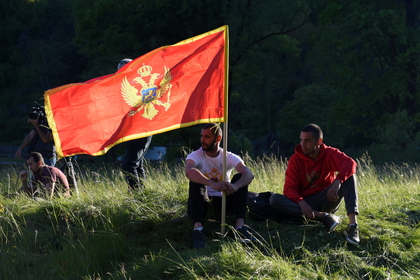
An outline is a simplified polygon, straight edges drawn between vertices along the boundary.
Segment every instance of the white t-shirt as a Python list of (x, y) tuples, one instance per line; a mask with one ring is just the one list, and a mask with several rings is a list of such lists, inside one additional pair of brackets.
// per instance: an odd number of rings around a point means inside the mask
[[(219, 147), (219, 152), (218, 156), (214, 157), (209, 157), (201, 148), (195, 151), (194, 151), (187, 156), (186, 160), (193, 160), (196, 164), (196, 168), (202, 172), (204, 176), (213, 180), (217, 182), (222, 181), (223, 163), (223, 149)], [(226, 181), (230, 182), (230, 176), (232, 171), (239, 162), (243, 163), (243, 160), (238, 156), (228, 151), (226, 157)], [(214, 189), (207, 185), (207, 191), (209, 196), (222, 196), (222, 193)]]

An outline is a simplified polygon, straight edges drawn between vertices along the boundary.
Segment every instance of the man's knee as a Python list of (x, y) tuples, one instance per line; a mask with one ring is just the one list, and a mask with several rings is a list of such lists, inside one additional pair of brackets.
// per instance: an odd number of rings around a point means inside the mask
[(351, 176), (345, 181), (344, 181), (340, 190), (340, 194), (343, 196), (351, 194), (352, 193), (356, 193), (357, 195), (357, 183), (356, 176), (355, 174)]
[(199, 198), (206, 199), (206, 189), (205, 185), (198, 183), (194, 183), (196, 182), (189, 181), (189, 199), (197, 199)]
[(350, 185), (351, 186), (355, 186), (357, 185), (356, 174), (354, 174), (351, 176), (345, 181), (343, 183), (344, 186)]
[(189, 181), (189, 187), (192, 188), (204, 188), (204, 185), (199, 183), (194, 183), (196, 182)]
[(232, 178), (231, 183), (235, 183), (236, 182), (241, 178), (242, 174), (243, 173), (236, 173)]

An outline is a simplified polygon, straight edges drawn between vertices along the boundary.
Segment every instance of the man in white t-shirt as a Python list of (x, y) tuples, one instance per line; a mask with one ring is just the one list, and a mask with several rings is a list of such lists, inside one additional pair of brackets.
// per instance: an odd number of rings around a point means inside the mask
[[(247, 207), (248, 186), (254, 178), (253, 174), (240, 157), (230, 152), (226, 152), (226, 181), (222, 181), (223, 163), (223, 149), (219, 147), (222, 137), (222, 131), (219, 125), (215, 123), (210, 123), (203, 126), (201, 132), (201, 148), (191, 153), (187, 156), (185, 169), (186, 175), (190, 181), (189, 185), (188, 214), (194, 225), (193, 236), (194, 249), (205, 248), (205, 235), (203, 231), (203, 223), (206, 217), (206, 210), (209, 201), (215, 207), (220, 208), (222, 195), (222, 191), (226, 193), (226, 210), (235, 216), (235, 228), (241, 241), (248, 243), (255, 240), (244, 221)], [(231, 173), (234, 168), (237, 172), (230, 183), (229, 180)]]

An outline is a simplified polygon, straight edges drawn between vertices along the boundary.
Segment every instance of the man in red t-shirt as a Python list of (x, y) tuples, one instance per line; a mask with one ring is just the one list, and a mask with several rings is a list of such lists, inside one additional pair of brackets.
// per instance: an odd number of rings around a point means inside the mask
[(37, 195), (40, 193), (40, 189), (44, 191), (47, 197), (52, 197), (55, 191), (59, 189), (63, 191), (65, 197), (70, 196), (70, 190), (68, 181), (66, 177), (62, 171), (58, 168), (46, 165), (43, 158), (41, 154), (37, 152), (33, 152), (28, 155), (26, 159), (26, 163), (33, 175), (30, 182), (28, 182), (28, 176), (27, 171), (23, 171), (19, 174), (22, 182), (22, 186), (21, 190), (25, 192), (30, 195)]
[(337, 211), (343, 197), (346, 205), (346, 209), (349, 220), (349, 224), (344, 233), (348, 242), (354, 245), (358, 245), (360, 241), (358, 225), (357, 226), (358, 205), (357, 184), (355, 176), (357, 164), (354, 160), (339, 150), (335, 148), (327, 146), (323, 143), (323, 133), (320, 127), (314, 124), (309, 124), (300, 132), (300, 144), (295, 147), (295, 153), (290, 157), (286, 173), (283, 195), (279, 194), (273, 194), (270, 199), (270, 205), (280, 211), (293, 217), (302, 217), (323, 222), (327, 230), (332, 233), (340, 222), (340, 218), (332, 213)]

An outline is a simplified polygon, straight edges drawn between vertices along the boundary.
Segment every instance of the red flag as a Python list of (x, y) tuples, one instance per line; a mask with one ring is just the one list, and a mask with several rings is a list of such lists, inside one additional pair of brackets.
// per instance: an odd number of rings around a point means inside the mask
[(170, 46), (161, 47), (133, 60), (114, 74), (104, 76), (81, 83), (65, 85), (45, 92), (45, 107), (49, 124), (51, 128), (59, 157), (81, 154), (103, 155), (112, 147), (123, 142), (201, 123), (212, 122), (223, 122), (225, 118), (225, 93), (227, 89), (227, 25), (217, 29)]

